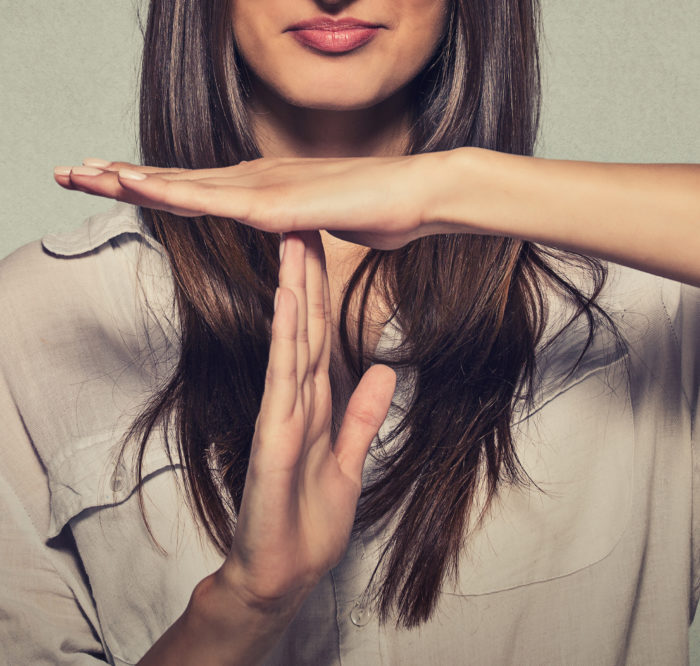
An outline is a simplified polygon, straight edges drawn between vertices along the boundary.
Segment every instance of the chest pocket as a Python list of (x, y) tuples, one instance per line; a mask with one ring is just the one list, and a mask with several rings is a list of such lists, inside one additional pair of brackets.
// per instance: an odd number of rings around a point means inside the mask
[(495, 499), (482, 527), (471, 535), (460, 563), (459, 576), (454, 589), (445, 588), (445, 592), (466, 595), (486, 594), (564, 576), (590, 566), (606, 557), (621, 539), (631, 515), (634, 460), (634, 427), (631, 403), (626, 381), (626, 356), (604, 366), (587, 372), (516, 424), (513, 434), (521, 463), (537, 486), (504, 488)]
[(123, 463), (115, 467), (116, 446), (112, 438), (80, 442), (65, 461), (51, 461), (54, 468), (50, 474), (52, 534), (57, 534), (67, 523), (70, 527), (82, 562), (88, 577), (104, 643), (113, 664), (136, 664), (163, 633), (184, 612), (196, 583), (220, 566), (222, 558), (198, 529), (182, 496), (182, 469), (177, 459), (169, 460), (160, 436), (149, 441), (144, 459), (142, 488), (146, 515), (157, 544), (152, 540), (141, 515), (136, 474), (132, 466), (131, 448), (127, 450)]
[[(74, 443), (69, 447), (62, 447), (57, 454), (45, 462), (49, 480), (50, 498), (50, 516), (48, 537), (52, 538), (59, 534), (65, 524), (87, 511), (102, 507), (118, 505), (127, 499), (137, 488), (136, 471), (127, 463), (131, 461), (128, 449), (123, 460), (117, 466), (118, 436), (110, 431), (100, 436), (91, 436)], [(145, 454), (142, 473), (144, 478), (179, 464), (177, 457), (171, 462), (161, 441), (150, 442)]]

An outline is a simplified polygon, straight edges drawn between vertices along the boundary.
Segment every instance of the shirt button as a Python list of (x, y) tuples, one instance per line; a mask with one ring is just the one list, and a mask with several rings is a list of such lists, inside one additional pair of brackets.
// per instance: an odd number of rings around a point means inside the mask
[(350, 612), (350, 618), (353, 624), (359, 627), (365, 626), (369, 621), (371, 616), (371, 612), (366, 608), (357, 604)]

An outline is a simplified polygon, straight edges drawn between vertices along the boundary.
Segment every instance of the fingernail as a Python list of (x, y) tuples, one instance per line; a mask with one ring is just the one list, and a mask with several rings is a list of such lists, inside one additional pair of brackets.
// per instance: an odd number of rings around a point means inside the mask
[(68, 176), (71, 174), (71, 170), (72, 170), (70, 166), (58, 166), (54, 168), (54, 174), (58, 176)]
[(71, 175), (86, 176), (95, 176), (100, 175), (104, 173), (102, 170), (95, 168), (87, 166), (78, 166), (71, 169)]
[(274, 301), (273, 310), (276, 311), (278, 302), (279, 294), (279, 288), (277, 288), (275, 294)]
[(122, 169), (118, 172), (120, 180), (121, 179), (139, 181), (144, 180), (147, 178), (146, 174), (139, 172), (127, 169)]
[(279, 249), (280, 263), (282, 260), (284, 255), (284, 251), (286, 243), (286, 234), (282, 233), (280, 243)]
[(82, 161), (84, 166), (100, 168), (104, 168), (110, 165), (112, 162), (98, 158), (87, 158)]

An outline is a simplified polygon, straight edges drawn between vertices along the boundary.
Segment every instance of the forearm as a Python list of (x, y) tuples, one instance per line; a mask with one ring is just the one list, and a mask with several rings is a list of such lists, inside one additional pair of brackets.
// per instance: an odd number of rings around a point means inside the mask
[(159, 639), (139, 662), (139, 666), (167, 666), (171, 664), (179, 666), (233, 666), (258, 664), (272, 648), (294, 616), (303, 597), (299, 597), (299, 603), (285, 603), (264, 608), (255, 608), (245, 603), (222, 579), (218, 572), (206, 578), (196, 586), (186, 610)]
[(700, 286), (700, 165), (648, 165), (591, 163), (530, 158), (465, 147), (444, 154), (442, 169), (435, 170), (445, 176), (444, 183), (433, 188), (441, 195), (433, 198), (426, 214), (427, 220), (449, 232), (467, 231), (510, 236), (595, 256)]

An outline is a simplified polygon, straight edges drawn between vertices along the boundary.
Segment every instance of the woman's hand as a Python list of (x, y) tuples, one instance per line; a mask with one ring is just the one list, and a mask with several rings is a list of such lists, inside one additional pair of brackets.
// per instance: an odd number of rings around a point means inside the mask
[(590, 255), (700, 286), (700, 165), (610, 164), (532, 158), (475, 148), (460, 148), (448, 151), (398, 157), (327, 159), (262, 159), (228, 168), (196, 171), (166, 171), (105, 162), (102, 169), (60, 167), (54, 177), (64, 187), (186, 215), (210, 214), (232, 218), (267, 231), (326, 229), (343, 239), (380, 249), (395, 249), (419, 237), (437, 233), (472, 233), (512, 237)]
[(322, 245), (318, 231), (289, 235), (284, 245), (265, 388), (252, 445), (250, 460), (232, 548), (220, 572), (251, 607), (284, 611), (299, 604), (320, 578), (342, 558), (348, 543), (361, 488), (362, 470), (367, 451), (388, 411), (395, 387), (395, 373), (387, 366), (375, 365), (366, 372), (350, 399), (335, 445), (330, 441), (331, 397), (329, 370), (331, 336), (330, 299)]
[(439, 160), (439, 154), (405, 156), (326, 159), (264, 158), (230, 167), (198, 170), (161, 169), (89, 160), (88, 164), (98, 163), (102, 167), (59, 167), (55, 174), (56, 181), (64, 187), (185, 216), (211, 215), (234, 219), (262, 230), (273, 232), (324, 229), (346, 240), (379, 249), (395, 249), (421, 236), (441, 231), (436, 225), (427, 222), (425, 212), (431, 192), (429, 184), (435, 176), (434, 160)]

